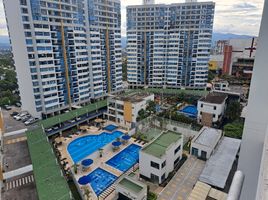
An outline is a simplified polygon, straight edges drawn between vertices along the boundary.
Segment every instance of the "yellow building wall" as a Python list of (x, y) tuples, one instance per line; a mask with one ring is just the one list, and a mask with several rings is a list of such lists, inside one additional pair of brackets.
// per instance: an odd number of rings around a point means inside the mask
[(0, 129), (1, 129), (0, 133), (3, 132), (4, 132), (4, 119), (1, 109), (0, 110)]
[(132, 122), (132, 103), (130, 102), (124, 102), (124, 120), (128, 122)]
[(209, 66), (209, 70), (218, 70), (218, 65), (217, 61), (209, 61), (208, 66)]

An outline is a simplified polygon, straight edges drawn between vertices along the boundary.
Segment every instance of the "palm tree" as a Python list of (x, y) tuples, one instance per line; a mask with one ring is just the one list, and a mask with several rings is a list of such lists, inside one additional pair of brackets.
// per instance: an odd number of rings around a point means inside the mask
[(86, 200), (90, 200), (92, 196), (91, 197), (92, 191), (89, 190), (87, 186), (84, 186), (83, 188), (84, 192), (84, 195)]
[(99, 151), (99, 153), (100, 159), (103, 155), (103, 150), (105, 149), (100, 148)]
[(78, 170), (78, 164), (75, 163), (72, 167), (73, 167), (74, 173), (77, 174)]

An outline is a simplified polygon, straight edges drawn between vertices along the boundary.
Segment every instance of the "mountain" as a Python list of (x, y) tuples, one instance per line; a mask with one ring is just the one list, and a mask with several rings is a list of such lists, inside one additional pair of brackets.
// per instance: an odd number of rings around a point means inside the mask
[(216, 41), (221, 40), (237, 39), (245, 39), (254, 37), (256, 36), (242, 35), (235, 34), (229, 33), (213, 33), (212, 39), (212, 43), (213, 45)]

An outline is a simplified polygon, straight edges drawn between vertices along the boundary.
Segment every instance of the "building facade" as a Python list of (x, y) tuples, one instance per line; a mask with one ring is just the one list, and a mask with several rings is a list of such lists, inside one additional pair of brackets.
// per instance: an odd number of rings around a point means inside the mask
[(181, 134), (169, 131), (163, 133), (153, 141), (144, 147), (142, 149), (139, 154), (139, 167), (140, 177), (149, 180), (154, 183), (160, 184), (165, 181), (168, 176), (174, 169), (178, 164), (182, 157), (183, 141), (183, 137)]
[(206, 86), (208, 71), (208, 64), (210, 53), (215, 4), (211, 2), (186, 1), (185, 3), (179, 3), (167, 5), (165, 4), (155, 4), (151, 1), (143, 5), (127, 6), (127, 50), (128, 62), (127, 77), (130, 87), (141, 87), (145, 86), (154, 87), (161, 87), (180, 88), (184, 87), (195, 88), (205, 88)]
[(153, 101), (154, 101), (154, 94), (149, 94), (141, 93), (143, 94), (136, 93), (138, 94), (122, 95), (108, 98), (108, 112), (106, 113), (108, 120), (110, 120), (123, 125), (131, 128), (135, 126), (137, 121), (138, 114), (141, 109), (146, 110), (146, 108), (148, 104), (148, 102)]
[(22, 105), (22, 109), (37, 117), (53, 114), (67, 108), (71, 108), (72, 105), (78, 105), (86, 103), (105, 96), (109, 93), (115, 92), (122, 89), (121, 39), (121, 19), (120, 0), (48, 0), (26, 0), (14, 1), (4, 0), (4, 5), (9, 33), (16, 69)]
[(205, 126), (211, 127), (215, 124), (221, 121), (224, 115), (224, 113), (226, 109), (226, 101), (228, 97), (228, 95), (221, 93), (211, 92), (213, 93), (209, 93), (206, 97), (202, 97), (199, 101), (198, 99), (198, 107), (197, 105), (198, 113), (198, 119), (197, 119), (199, 123)]

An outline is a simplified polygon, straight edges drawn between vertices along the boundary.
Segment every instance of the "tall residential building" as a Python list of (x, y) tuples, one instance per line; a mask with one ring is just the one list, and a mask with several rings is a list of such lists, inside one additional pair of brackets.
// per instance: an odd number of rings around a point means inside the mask
[(254, 64), (252, 80), (251, 81), (249, 98), (242, 141), (238, 165), (238, 169), (242, 171), (245, 175), (245, 178), (240, 199), (243, 200), (266, 200), (268, 197), (268, 188), (267, 177), (268, 167), (267, 158), (268, 152), (267, 148), (268, 140), (267, 142), (268, 132), (268, 108), (267, 104), (268, 100), (268, 91), (267, 87), (268, 81), (267, 77), (268, 71), (267, 65), (268, 61), (267, 53), (268, 49), (268, 1), (264, 1), (264, 8), (261, 25), (259, 36), (259, 42)]
[(16, 1), (4, 0), (4, 5), (9, 33), (11, 41), (18, 81), (22, 105), (22, 109), (28, 111), (33, 115), (38, 117), (55, 113), (75, 105), (80, 105), (104, 97), (108, 93), (112, 93), (122, 89), (121, 37), (121, 17), (120, 0), (18, 0)]
[(146, 86), (150, 87), (191, 88), (206, 88), (208, 72), (208, 63), (210, 54), (212, 33), (214, 14), (215, 3), (211, 2), (198, 2), (195, 0), (188, 0), (184, 3), (167, 4), (154, 4), (153, 0), (148, 1), (144, 0), (144, 5), (127, 6), (127, 47), (128, 61), (127, 78), (131, 87), (139, 87)]

